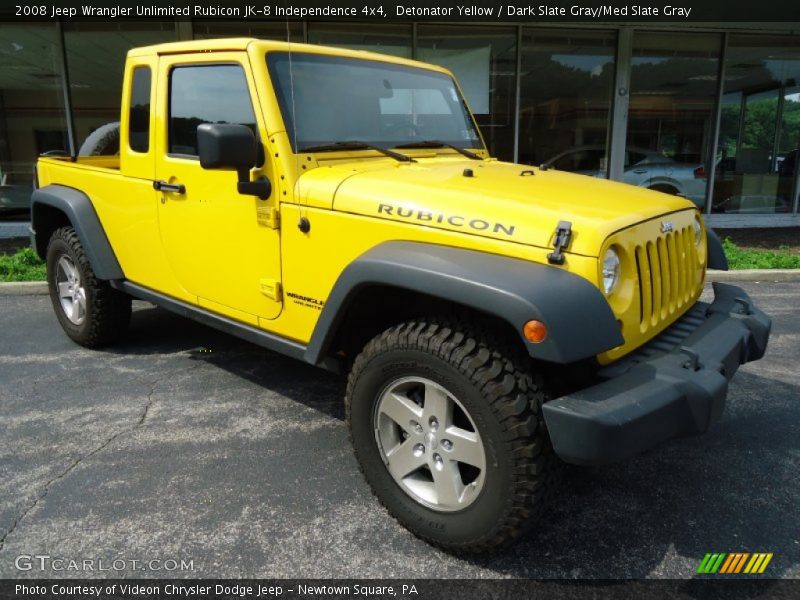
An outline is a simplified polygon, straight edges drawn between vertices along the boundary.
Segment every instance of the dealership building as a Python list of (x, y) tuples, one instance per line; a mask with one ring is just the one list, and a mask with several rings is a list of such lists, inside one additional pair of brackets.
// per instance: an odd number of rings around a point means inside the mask
[(54, 149), (75, 153), (92, 130), (119, 119), (120, 90), (126, 51), (133, 47), (178, 40), (247, 36), (369, 50), (440, 64), (455, 71), (492, 154), (501, 159), (574, 171), (686, 196), (696, 203), (715, 227), (771, 227), (798, 226), (800, 119), (800, 23), (659, 24), (561, 24), (398, 22), (256, 22), (171, 20), (0, 23), (0, 219), (6, 223), (26, 221), (35, 156)]

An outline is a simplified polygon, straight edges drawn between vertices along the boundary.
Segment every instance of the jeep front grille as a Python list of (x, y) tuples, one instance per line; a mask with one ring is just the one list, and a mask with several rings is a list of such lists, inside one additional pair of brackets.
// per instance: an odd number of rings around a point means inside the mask
[(639, 314), (640, 328), (643, 333), (668, 319), (672, 320), (673, 315), (681, 310), (689, 301), (694, 299), (698, 284), (697, 277), (697, 249), (695, 243), (693, 225), (678, 228), (673, 232), (664, 233), (643, 245), (637, 244), (634, 252), (639, 281)]

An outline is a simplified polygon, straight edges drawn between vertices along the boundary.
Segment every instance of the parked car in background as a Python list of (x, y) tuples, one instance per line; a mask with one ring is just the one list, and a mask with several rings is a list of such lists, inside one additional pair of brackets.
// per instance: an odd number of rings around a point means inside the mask
[(32, 190), (32, 186), (30, 181), (24, 184), (16, 180), (16, 173), (0, 171), (0, 213), (13, 212), (17, 212), (21, 210), (25, 210), (29, 209)]
[[(626, 150), (625, 155), (623, 182), (653, 190), (685, 197), (700, 207), (704, 206), (707, 175), (704, 167), (695, 163), (680, 163), (652, 150), (634, 147)], [(543, 166), (602, 178), (606, 178), (606, 148), (602, 146), (583, 146), (575, 147), (556, 155), (545, 162)]]

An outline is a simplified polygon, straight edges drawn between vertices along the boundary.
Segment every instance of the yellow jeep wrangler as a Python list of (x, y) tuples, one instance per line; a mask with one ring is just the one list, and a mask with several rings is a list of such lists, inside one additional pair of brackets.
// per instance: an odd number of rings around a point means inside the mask
[(78, 157), (40, 157), (32, 203), (32, 244), (46, 261), (52, 303), (62, 328), (77, 343), (92, 348), (113, 342), (129, 325), (132, 298), (142, 299), (289, 356), (347, 375), (346, 412), (355, 454), (376, 496), (401, 523), (423, 539), (454, 552), (484, 552), (513, 542), (539, 518), (552, 492), (558, 463), (599, 464), (622, 459), (680, 435), (703, 433), (722, 413), (728, 382), (740, 365), (763, 356), (772, 324), (740, 288), (715, 283), (712, 303), (699, 301), (707, 268), (727, 268), (722, 247), (691, 201), (606, 180), (500, 161), (490, 157), (452, 73), (436, 66), (366, 52), (245, 39), (172, 43), (136, 49), (128, 53), (120, 121), (95, 132)]

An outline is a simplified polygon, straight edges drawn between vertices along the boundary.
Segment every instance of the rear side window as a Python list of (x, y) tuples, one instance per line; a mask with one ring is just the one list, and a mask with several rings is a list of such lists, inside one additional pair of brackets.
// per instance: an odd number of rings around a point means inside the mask
[(146, 66), (134, 68), (129, 107), (129, 124), (128, 141), (130, 149), (134, 151), (146, 153), (149, 149), (150, 98), (151, 94), (151, 69)]
[(170, 76), (169, 127), (168, 153), (187, 156), (197, 156), (197, 145), (196, 134), (197, 126), (203, 123), (225, 123), (248, 125), (255, 132), (255, 117), (244, 72), (240, 65), (210, 65), (177, 67), (173, 69)]

